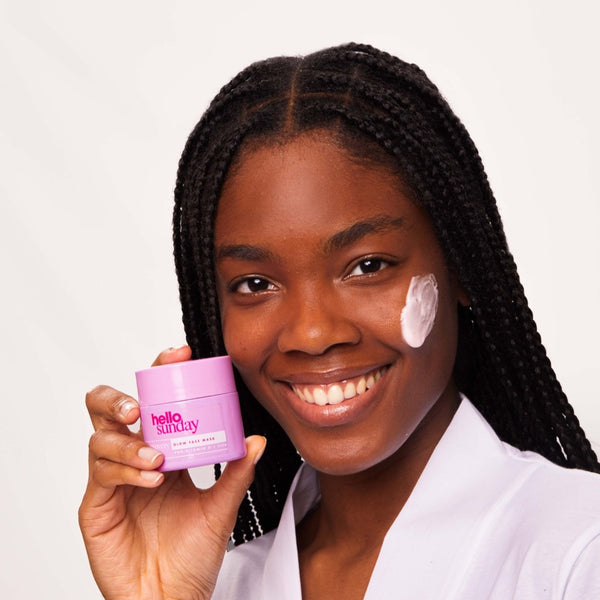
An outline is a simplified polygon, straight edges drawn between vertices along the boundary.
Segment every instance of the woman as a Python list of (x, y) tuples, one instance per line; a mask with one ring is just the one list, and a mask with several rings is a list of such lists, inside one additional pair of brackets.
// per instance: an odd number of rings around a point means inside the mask
[[(94, 575), (106, 597), (343, 598), (581, 598), (600, 585), (594, 564), (600, 555), (600, 487), (598, 462), (553, 373), (526, 302), (479, 156), (465, 129), (421, 70), (368, 46), (350, 44), (299, 58), (276, 58), (252, 65), (221, 90), (191, 135), (180, 162), (174, 217), (175, 256), (188, 345), (159, 355), (158, 363), (229, 353), (236, 368), (246, 432), (267, 437), (268, 444), (260, 437), (248, 437), (248, 457), (230, 464), (212, 489), (198, 492), (185, 472), (158, 474), (161, 457), (126, 429), (139, 415), (135, 401), (105, 386), (89, 392), (87, 402), (96, 431), (90, 443), (90, 480), (79, 515)], [(232, 530), (236, 547), (220, 565)]]

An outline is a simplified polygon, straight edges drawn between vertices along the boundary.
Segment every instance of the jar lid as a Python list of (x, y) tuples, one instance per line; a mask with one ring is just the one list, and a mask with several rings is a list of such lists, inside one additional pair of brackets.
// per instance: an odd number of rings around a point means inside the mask
[(140, 405), (145, 406), (236, 392), (233, 370), (229, 356), (220, 356), (162, 365), (136, 371), (136, 378)]

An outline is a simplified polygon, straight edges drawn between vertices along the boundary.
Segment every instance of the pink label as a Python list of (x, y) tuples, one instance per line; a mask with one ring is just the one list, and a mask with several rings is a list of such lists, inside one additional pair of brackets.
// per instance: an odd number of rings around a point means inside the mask
[(212, 397), (208, 397), (141, 407), (141, 418), (144, 440), (151, 446), (163, 453), (165, 458), (160, 470), (171, 470), (204, 464), (223, 462), (243, 456), (245, 452), (245, 446), (238, 399), (236, 392)]

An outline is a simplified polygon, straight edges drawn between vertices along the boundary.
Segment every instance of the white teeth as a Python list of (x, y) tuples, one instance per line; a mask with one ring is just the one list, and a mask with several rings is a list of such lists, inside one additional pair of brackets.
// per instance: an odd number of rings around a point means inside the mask
[(308, 388), (305, 388), (303, 393), (305, 401), (309, 403), (315, 403), (313, 396)]
[(359, 381), (356, 387), (357, 394), (361, 394), (365, 392), (367, 388), (366, 385), (366, 381), (364, 377), (362, 377)]
[(327, 393), (327, 399), (329, 404), (337, 404), (341, 403), (344, 399), (344, 393), (339, 385), (334, 385), (330, 387)]
[(315, 404), (322, 406), (327, 405), (328, 401), (327, 393), (322, 388), (318, 387), (313, 390), (313, 396)]
[(373, 373), (361, 377), (357, 380), (327, 385), (305, 386), (303, 388), (292, 386), (293, 390), (298, 397), (305, 402), (321, 406), (338, 404), (363, 393), (374, 385), (385, 373), (387, 369), (383, 368)]

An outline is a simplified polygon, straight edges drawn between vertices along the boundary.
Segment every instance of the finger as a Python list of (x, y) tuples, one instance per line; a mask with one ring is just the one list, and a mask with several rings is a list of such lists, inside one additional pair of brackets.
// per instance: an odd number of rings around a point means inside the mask
[(139, 417), (139, 407), (137, 401), (133, 398), (115, 389), (108, 386), (100, 385), (89, 391), (86, 395), (86, 405), (93, 425), (95, 430), (102, 429), (110, 429), (123, 432), (128, 431), (126, 426), (135, 423)]
[(157, 366), (190, 360), (192, 353), (190, 346), (184, 345), (178, 348), (172, 348), (172, 347), (162, 351), (157, 357), (151, 366)]
[(92, 464), (90, 475), (91, 487), (98, 487), (103, 488), (111, 494), (115, 487), (123, 485), (129, 485), (150, 488), (158, 486), (164, 479), (164, 474), (155, 470), (145, 470), (114, 462), (102, 458), (98, 458)]
[(232, 530), (239, 506), (254, 478), (255, 465), (260, 459), (266, 446), (267, 440), (261, 436), (254, 435), (246, 438), (246, 445), (247, 453), (245, 457), (228, 463), (221, 476), (211, 490), (211, 495), (214, 502), (211, 512), (214, 511), (214, 517), (220, 516), (225, 525), (225, 529)]
[[(97, 508), (114, 499), (117, 489), (125, 490), (125, 486), (148, 488), (154, 488), (160, 486), (165, 479), (165, 474), (152, 469), (141, 469), (128, 465), (114, 462), (102, 457), (97, 457), (90, 451), (89, 460), (89, 476), (86, 490), (80, 508), (80, 514), (84, 513), (89, 509)], [(158, 463), (151, 460), (150, 463), (154, 465)]]
[(144, 470), (155, 470), (162, 464), (164, 457), (160, 452), (144, 443), (137, 435), (127, 435), (111, 430), (99, 429), (90, 437), (89, 449), (92, 460), (102, 459)]

